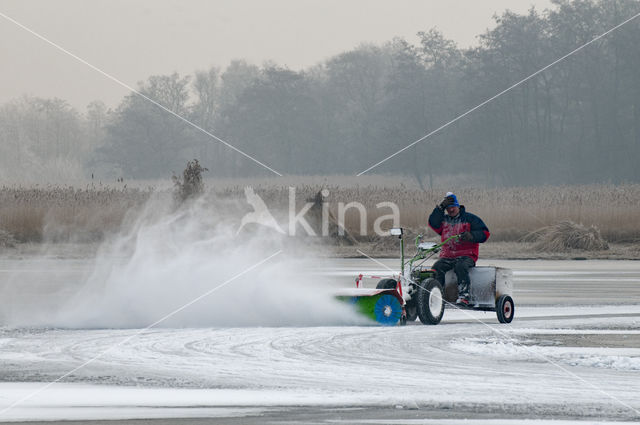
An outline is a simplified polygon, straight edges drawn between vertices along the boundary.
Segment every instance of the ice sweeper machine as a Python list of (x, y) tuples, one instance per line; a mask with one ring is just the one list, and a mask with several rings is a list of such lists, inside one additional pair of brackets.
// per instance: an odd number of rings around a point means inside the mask
[[(465, 306), (455, 304), (458, 294), (457, 278), (453, 271), (446, 272), (444, 288), (436, 278), (436, 272), (423, 264), (440, 250), (445, 244), (456, 241), (459, 235), (452, 236), (441, 243), (422, 242), (422, 234), (415, 239), (416, 253), (412, 258), (405, 260), (404, 247), (404, 228), (394, 228), (389, 232), (400, 239), (400, 272), (387, 276), (372, 276), (358, 275), (355, 288), (346, 288), (339, 291), (337, 295), (339, 299), (350, 304), (361, 314), (382, 325), (404, 325), (409, 321), (415, 321), (418, 317), (423, 324), (437, 325), (442, 319), (446, 306), (483, 311), (495, 311), (500, 323), (509, 323), (513, 320), (515, 308), (512, 296), (513, 286), (511, 269), (489, 266), (472, 267), (469, 272), (470, 276), (470, 304)], [(362, 285), (365, 279), (378, 279), (376, 288), (366, 288)]]

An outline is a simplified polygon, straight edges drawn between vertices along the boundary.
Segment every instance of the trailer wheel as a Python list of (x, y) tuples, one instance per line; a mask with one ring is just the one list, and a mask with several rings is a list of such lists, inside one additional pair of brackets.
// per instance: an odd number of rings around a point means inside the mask
[(507, 295), (503, 295), (498, 298), (496, 305), (496, 311), (498, 319), (500, 323), (510, 323), (513, 319), (515, 311), (514, 303), (511, 297)]
[(387, 278), (388, 279), (381, 279), (376, 286), (376, 289), (395, 289), (397, 285), (397, 281), (396, 280)]
[(443, 289), (441, 284), (435, 279), (431, 278), (423, 281), (421, 283), (418, 287), (417, 296), (417, 311), (420, 321), (424, 324), (438, 324), (441, 320), (444, 313), (445, 304), (443, 294)]

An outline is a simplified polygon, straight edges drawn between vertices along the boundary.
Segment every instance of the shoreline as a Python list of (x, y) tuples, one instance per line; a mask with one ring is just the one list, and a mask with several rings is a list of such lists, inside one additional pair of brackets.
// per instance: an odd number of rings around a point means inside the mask
[[(490, 242), (480, 245), (479, 259), (514, 260), (624, 260), (632, 261), (640, 259), (640, 246), (633, 244), (619, 244), (611, 243), (609, 250), (599, 251), (571, 250), (562, 252), (541, 252), (533, 249), (533, 243), (523, 242)], [(377, 247), (373, 244), (363, 244), (356, 247), (334, 247), (338, 253), (337, 257), (350, 258), (367, 258), (361, 254), (357, 253), (356, 248), (373, 258), (392, 258), (399, 257), (399, 246), (395, 248), (386, 247), (382, 248)], [(415, 251), (410, 247), (405, 249), (405, 255), (410, 255)], [(356, 255), (349, 256), (349, 251), (355, 251)]]
[[(592, 260), (607, 260), (640, 261), (640, 245), (632, 244), (610, 243), (608, 250), (598, 251), (573, 250), (561, 252), (542, 252), (534, 250), (532, 243), (524, 242), (488, 242), (480, 246), (480, 259), (511, 260), (573, 260), (577, 261)], [(93, 242), (91, 243), (23, 243), (17, 244), (13, 247), (0, 247), (0, 259), (25, 259), (37, 257), (68, 259), (81, 259), (94, 258), (97, 254), (103, 243)], [(394, 258), (399, 257), (399, 247), (394, 244), (381, 244), (373, 242), (363, 242), (356, 245), (347, 246), (343, 245), (331, 245), (321, 242), (314, 242), (307, 244), (311, 249), (315, 249), (319, 258), (388, 258)], [(405, 253), (410, 256), (413, 252), (413, 247), (407, 247)]]

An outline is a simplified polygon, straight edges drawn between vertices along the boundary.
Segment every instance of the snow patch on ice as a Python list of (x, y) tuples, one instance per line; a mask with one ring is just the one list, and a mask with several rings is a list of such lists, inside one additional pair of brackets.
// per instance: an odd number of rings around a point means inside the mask
[(640, 371), (640, 348), (577, 347), (553, 347), (534, 345), (528, 345), (529, 341), (525, 339), (518, 340), (513, 338), (506, 339), (491, 336), (486, 338), (466, 338), (454, 341), (450, 345), (452, 349), (473, 355), (489, 356), (500, 359), (530, 362), (546, 362), (551, 361), (571, 366), (611, 369), (621, 371)]
[(360, 419), (356, 420), (335, 420), (331, 423), (344, 424), (356, 423), (361, 424), (385, 424), (392, 425), (396, 424), (403, 425), (619, 425), (629, 423), (638, 423), (636, 422), (617, 422), (599, 421), (569, 420), (519, 419), (425, 419), (386, 419), (382, 420), (374, 419)]
[[(225, 417), (243, 416), (260, 413), (274, 407), (309, 406), (347, 406), (355, 404), (377, 406), (389, 406), (398, 401), (379, 396), (373, 395), (363, 397), (361, 393), (312, 391), (274, 390), (195, 389), (118, 387), (105, 385), (94, 385), (59, 383), (40, 392), (46, 383), (0, 383), (0, 421), (57, 420), (78, 420), (156, 418)], [(24, 398), (22, 402), (13, 408), (11, 403)]]

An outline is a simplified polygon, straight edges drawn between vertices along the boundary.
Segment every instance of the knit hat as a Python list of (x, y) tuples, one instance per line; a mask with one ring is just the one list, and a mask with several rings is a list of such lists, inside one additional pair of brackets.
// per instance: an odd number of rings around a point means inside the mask
[(454, 202), (450, 205), (448, 206), (460, 207), (460, 205), (456, 196), (456, 195), (451, 192), (447, 192), (445, 196), (446, 197), (452, 197)]

